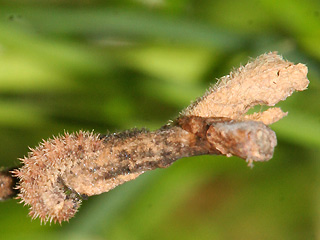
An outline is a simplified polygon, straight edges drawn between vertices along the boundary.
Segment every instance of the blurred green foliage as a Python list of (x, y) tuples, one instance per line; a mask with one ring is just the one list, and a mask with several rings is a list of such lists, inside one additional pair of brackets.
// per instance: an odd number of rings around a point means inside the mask
[(150, 172), (109, 192), (85, 201), (79, 212), (68, 224), (40, 226), (39, 220), (31, 221), (27, 215), (28, 209), (17, 204), (16, 199), (0, 203), (1, 239), (170, 239), (320, 239), (320, 110), (319, 106), (320, 72), (320, 2), (308, 0), (257, 1), (251, 0), (238, 1), (180, 0), (71, 1), (61, 0), (0, 0), (0, 138), (1, 166), (13, 166), (19, 163), (18, 158), (28, 153), (28, 146), (34, 147), (40, 141), (66, 130), (70, 132), (82, 129), (106, 133), (134, 127), (145, 127), (156, 129), (174, 117), (194, 99), (202, 94), (215, 78), (228, 74), (229, 70), (247, 62), (249, 56), (254, 57), (269, 51), (277, 51), (290, 61), (306, 63), (309, 68), (310, 87), (307, 91), (295, 95), (279, 105), (290, 114), (278, 123), (271, 126), (278, 134), (278, 145), (273, 159), (266, 163), (256, 164), (252, 171), (245, 162), (236, 158), (205, 156), (181, 159), (169, 168)]

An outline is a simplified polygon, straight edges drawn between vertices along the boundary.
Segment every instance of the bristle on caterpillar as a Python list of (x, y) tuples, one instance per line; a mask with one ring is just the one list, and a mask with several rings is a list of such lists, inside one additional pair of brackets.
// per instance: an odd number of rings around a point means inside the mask
[(76, 166), (82, 159), (91, 160), (96, 159), (102, 147), (102, 141), (96, 133), (79, 131), (78, 133), (72, 134), (65, 133), (64, 135), (48, 140), (44, 140), (36, 149), (30, 149), (31, 151), (26, 157), (21, 160), (24, 165), (19, 169), (15, 170), (13, 174), (20, 179), (19, 183), (17, 187), (19, 191), (18, 197), (24, 205), (30, 205), (30, 210), (29, 215), (34, 219), (38, 217), (45, 223), (49, 221), (57, 222), (68, 221), (76, 213), (82, 202), (81, 195), (64, 183), (64, 175)]

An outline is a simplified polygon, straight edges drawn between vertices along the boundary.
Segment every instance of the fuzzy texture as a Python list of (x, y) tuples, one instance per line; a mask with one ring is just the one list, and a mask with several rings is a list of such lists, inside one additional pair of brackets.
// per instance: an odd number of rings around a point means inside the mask
[[(43, 142), (22, 159), (23, 166), (13, 171), (14, 176), (20, 178), (17, 188), (19, 192), (18, 196), (24, 204), (30, 206), (30, 214), (32, 218), (40, 217), (42, 222), (59, 222), (68, 221), (77, 212), (82, 200), (90, 196), (106, 192), (125, 182), (134, 179), (146, 171), (170, 166), (173, 162), (180, 158), (205, 154), (220, 154), (228, 156), (237, 156), (244, 159), (251, 165), (255, 161), (266, 161), (272, 158), (275, 147), (277, 143), (275, 133), (267, 125), (274, 123), (286, 115), (280, 108), (271, 108), (263, 112), (250, 115), (244, 115), (250, 108), (258, 104), (272, 106), (291, 95), (293, 91), (300, 91), (305, 90), (309, 82), (306, 77), (307, 69), (302, 63), (296, 65), (284, 60), (274, 52), (259, 57), (254, 61), (227, 76), (222, 78), (216, 86), (209, 89), (205, 95), (192, 104), (174, 121), (156, 131), (139, 130), (135, 129), (102, 137), (91, 132), (80, 132), (72, 134), (65, 134)], [(7, 183), (6, 176), (0, 174), (0, 182)]]
[(100, 138), (98, 134), (80, 131), (79, 133), (71, 134), (66, 133), (62, 136), (57, 137), (42, 142), (39, 147), (32, 149), (28, 156), (22, 159), (23, 167), (13, 172), (20, 180), (18, 187), (19, 192), (18, 196), (24, 204), (30, 206), (29, 214), (33, 219), (39, 217), (43, 223), (68, 221), (77, 211), (80, 206), (82, 199), (108, 191), (123, 183), (134, 179), (147, 170), (168, 167), (178, 158), (202, 154), (219, 153), (218, 151), (209, 151), (209, 145), (192, 134), (179, 127), (172, 127), (158, 130), (153, 132), (133, 130), (107, 136)]
[(307, 76), (308, 68), (302, 64), (294, 64), (285, 60), (275, 52), (272, 52), (267, 54), (263, 54), (253, 61), (223, 77), (219, 81), (216, 85), (208, 90), (205, 95), (197, 100), (182, 112), (181, 116), (217, 117), (224, 117), (239, 120), (248, 119), (257, 120), (269, 125), (279, 120), (286, 115), (278, 108), (266, 115), (261, 115), (258, 119), (256, 114), (245, 116), (245, 114), (248, 110), (257, 105), (262, 105), (273, 106), (279, 102), (284, 100), (295, 91), (302, 91), (306, 89), (309, 83)]
[(67, 221), (75, 214), (81, 203), (81, 195), (68, 187), (64, 182), (63, 175), (68, 171), (72, 171), (76, 163), (87, 160), (94, 161), (98, 157), (100, 152), (103, 148), (103, 141), (99, 139), (99, 135), (95, 135), (91, 133), (79, 131), (81, 132), (74, 134), (65, 133), (63, 136), (56, 137), (47, 141), (43, 141), (37, 148), (31, 150), (27, 157), (21, 159), (23, 167), (18, 170), (14, 171), (14, 175), (20, 178), (20, 182), (17, 188), (21, 192), (17, 195), (25, 205), (31, 205), (29, 214), (33, 219), (39, 216), (42, 222), (52, 221), (57, 222)]

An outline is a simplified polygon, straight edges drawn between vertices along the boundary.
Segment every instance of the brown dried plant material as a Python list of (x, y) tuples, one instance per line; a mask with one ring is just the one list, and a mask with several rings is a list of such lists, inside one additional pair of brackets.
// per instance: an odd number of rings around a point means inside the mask
[(267, 53), (262, 55), (253, 61), (226, 76), (221, 78), (218, 84), (208, 90), (206, 94), (188, 107), (181, 115), (187, 116), (212, 117), (224, 117), (237, 120), (249, 119), (261, 121), (269, 125), (279, 120), (286, 115), (279, 109), (269, 112), (268, 117), (262, 114), (258, 119), (256, 115), (243, 116), (248, 110), (256, 105), (262, 105), (273, 106), (279, 102), (284, 100), (295, 91), (302, 91), (306, 89), (309, 83), (307, 76), (308, 68), (302, 64), (294, 64), (285, 60), (275, 52)]
[(0, 201), (2, 201), (10, 198), (16, 194), (16, 192), (14, 189), (14, 187), (16, 183), (15, 178), (13, 178), (11, 174), (6, 170), (2, 170), (4, 171), (0, 171)]
[(205, 118), (193, 116), (194, 117), (182, 117), (178, 119), (180, 127), (194, 134), (202, 139), (205, 139), (210, 145), (210, 149), (214, 149), (219, 151), (219, 154), (225, 155), (229, 157), (234, 155), (247, 160), (252, 167), (252, 161), (265, 161), (272, 158), (274, 149), (277, 143), (276, 136), (274, 132), (267, 126), (260, 122), (250, 121), (240, 121), (240, 122), (229, 119), (221, 118)]
[(74, 134), (65, 134), (43, 142), (29, 153), (22, 161), (24, 165), (20, 168), (13, 171), (14, 176), (20, 179), (17, 189), (19, 190), (18, 198), (25, 204), (30, 206), (30, 214), (32, 218), (40, 217), (42, 222), (52, 221), (57, 222), (68, 221), (77, 212), (82, 200), (90, 196), (106, 192), (125, 182), (134, 179), (146, 171), (158, 168), (166, 168), (179, 158), (207, 154), (219, 154), (229, 156), (234, 155), (247, 160), (251, 165), (253, 161), (266, 161), (272, 158), (274, 149), (277, 143), (275, 133), (267, 126), (287, 115), (278, 108), (273, 108), (261, 113), (245, 115), (249, 108), (257, 104), (263, 104), (271, 106), (291, 95), (294, 90), (304, 90), (308, 86), (307, 73), (307, 68), (301, 64), (294, 65), (284, 60), (275, 53), (269, 53), (261, 56), (237, 71), (221, 79), (219, 84), (208, 91), (206, 95), (187, 108), (181, 116), (171, 123), (153, 132), (145, 130), (132, 130), (101, 137), (97, 134), (81, 131)]

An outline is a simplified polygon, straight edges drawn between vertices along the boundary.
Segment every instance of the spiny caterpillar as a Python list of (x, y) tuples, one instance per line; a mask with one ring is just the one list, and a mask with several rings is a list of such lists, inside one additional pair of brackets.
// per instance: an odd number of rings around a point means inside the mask
[(220, 82), (217, 87), (210, 88), (204, 96), (200, 98), (184, 110), (177, 119), (155, 131), (139, 130), (134, 130), (103, 136), (89, 132), (80, 131), (73, 134), (65, 134), (43, 142), (22, 159), (23, 166), (13, 171), (13, 176), (20, 178), (17, 187), (19, 191), (18, 197), (24, 204), (30, 206), (30, 215), (33, 219), (39, 217), (42, 222), (60, 222), (67, 221), (74, 216), (81, 204), (82, 200), (90, 196), (106, 192), (127, 181), (134, 179), (146, 171), (158, 168), (166, 168), (179, 158), (207, 154), (220, 154), (228, 156), (237, 156), (246, 160), (250, 165), (255, 161), (266, 161), (272, 158), (274, 149), (277, 143), (275, 134), (267, 125), (274, 123), (286, 115), (280, 108), (271, 108), (263, 112), (246, 115), (247, 111), (256, 105), (264, 105), (273, 106), (280, 101), (284, 100), (295, 91), (303, 91), (308, 87), (307, 70), (306, 65), (300, 64), (294, 65), (275, 53), (269, 53), (260, 56), (254, 61), (225, 77)]
[(47, 141), (43, 141), (37, 148), (31, 150), (27, 157), (21, 159), (24, 166), (12, 173), (20, 179), (18, 187), (19, 192), (18, 196), (25, 205), (31, 205), (29, 215), (33, 218), (40, 217), (41, 221), (45, 222), (50, 221), (59, 222), (66, 221), (73, 217), (81, 203), (83, 194), (79, 194), (73, 189), (66, 184), (64, 176), (70, 174), (78, 174), (75, 171), (85, 167), (85, 162), (96, 160), (102, 148), (102, 141), (97, 134), (79, 131), (81, 132), (74, 134), (65, 133), (63, 136), (56, 137)]

